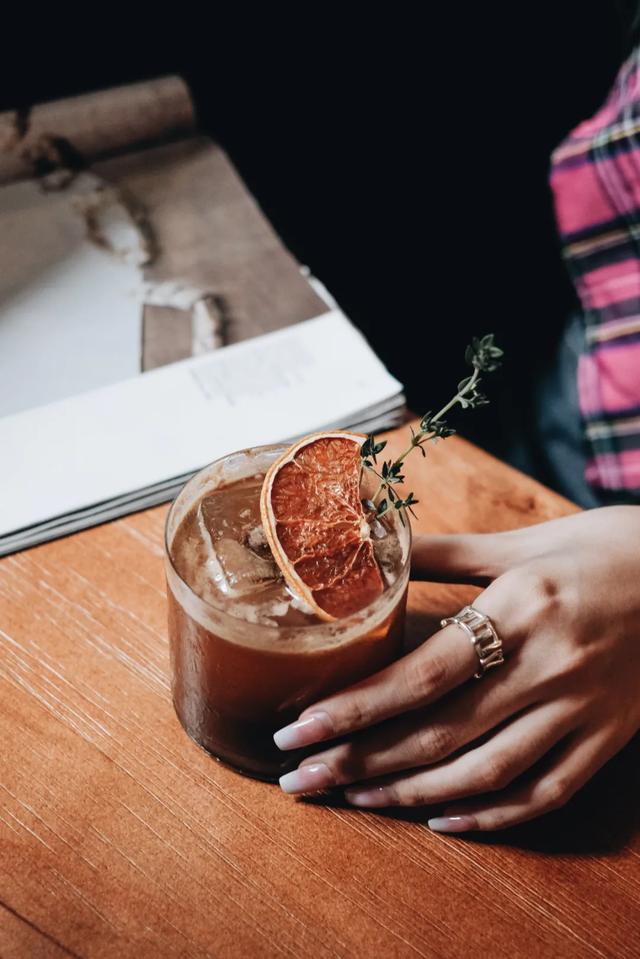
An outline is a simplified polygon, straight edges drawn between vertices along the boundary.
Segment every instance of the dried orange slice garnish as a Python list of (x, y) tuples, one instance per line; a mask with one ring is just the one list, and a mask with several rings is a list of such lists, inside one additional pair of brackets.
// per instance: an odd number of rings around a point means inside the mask
[(384, 591), (384, 582), (374, 554), (369, 527), (361, 501), (360, 486), (361, 461), (360, 448), (364, 438), (349, 432), (326, 432), (306, 436), (293, 445), (271, 465), (265, 477), (261, 493), (260, 508), (263, 527), (274, 557), (291, 591), (308, 604), (319, 618), (331, 620), (345, 617), (365, 607)]

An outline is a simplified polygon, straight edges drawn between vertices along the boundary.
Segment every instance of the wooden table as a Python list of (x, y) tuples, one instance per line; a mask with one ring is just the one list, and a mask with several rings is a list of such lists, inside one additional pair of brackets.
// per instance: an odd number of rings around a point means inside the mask
[[(564, 811), (509, 832), (480, 839), (454, 838), (430, 833), (423, 812), (390, 816), (294, 800), (274, 787), (240, 777), (209, 758), (185, 737), (170, 701), (161, 534), (166, 510), (160, 507), (0, 561), (1, 799), (0, 956), (271, 957), (567, 957), (640, 955), (640, 843), (638, 839), (638, 744), (618, 756)], [(455, 437), (409, 465), (410, 485), (421, 500), (419, 530), (493, 530), (536, 522), (571, 511), (569, 503)], [(409, 631), (413, 637), (427, 635), (440, 615), (455, 610), (474, 593), (463, 587), (417, 584), (411, 590)]]

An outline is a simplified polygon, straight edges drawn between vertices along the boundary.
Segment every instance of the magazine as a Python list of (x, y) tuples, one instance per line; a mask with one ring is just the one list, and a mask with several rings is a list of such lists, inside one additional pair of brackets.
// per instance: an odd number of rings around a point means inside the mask
[(0, 555), (172, 498), (188, 476), (214, 458), (240, 446), (279, 441), (331, 425), (363, 430), (393, 426), (405, 416), (402, 387), (386, 370), (325, 289), (286, 250), (219, 146), (198, 133), (189, 91), (180, 77), (168, 77), (0, 115), (0, 424), (4, 482), (0, 514)]

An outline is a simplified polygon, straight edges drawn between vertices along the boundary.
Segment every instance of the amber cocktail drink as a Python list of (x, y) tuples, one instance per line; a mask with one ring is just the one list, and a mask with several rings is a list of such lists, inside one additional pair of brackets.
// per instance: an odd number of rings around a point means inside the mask
[(248, 775), (273, 781), (300, 761), (300, 755), (283, 754), (273, 745), (273, 732), (297, 718), (308, 705), (386, 666), (401, 653), (405, 604), (409, 571), (410, 529), (395, 512), (388, 517), (370, 519), (363, 535), (370, 537), (384, 585), (382, 593), (364, 608), (343, 618), (325, 621), (290, 590), (274, 560), (260, 516), (260, 493), (267, 468), (284, 453), (285, 447), (271, 446), (234, 453), (204, 469), (187, 483), (170, 510), (165, 534), (173, 701), (181, 724), (193, 740), (223, 762)]

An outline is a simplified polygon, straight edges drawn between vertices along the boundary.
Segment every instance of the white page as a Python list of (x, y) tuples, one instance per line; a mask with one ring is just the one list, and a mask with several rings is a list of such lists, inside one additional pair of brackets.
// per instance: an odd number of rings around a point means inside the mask
[(247, 446), (272, 442), (322, 428), (327, 423), (348, 422), (352, 415), (400, 393), (401, 385), (389, 374), (361, 335), (337, 309), (320, 317), (203, 356), (180, 362), (107, 387), (0, 419), (0, 450), (3, 480), (0, 501), (0, 535), (136, 491), (195, 470), (218, 457)]
[(140, 369), (142, 272), (139, 266), (110, 254), (88, 241), (85, 222), (73, 203), (78, 194), (74, 188), (56, 192), (43, 192), (38, 182), (28, 180), (0, 187), (0, 416), (8, 415), (134, 376)]

